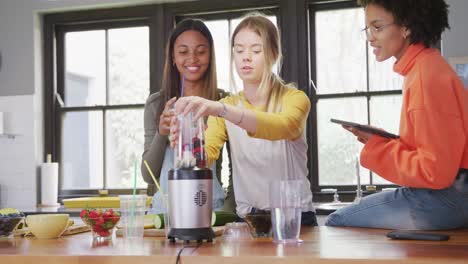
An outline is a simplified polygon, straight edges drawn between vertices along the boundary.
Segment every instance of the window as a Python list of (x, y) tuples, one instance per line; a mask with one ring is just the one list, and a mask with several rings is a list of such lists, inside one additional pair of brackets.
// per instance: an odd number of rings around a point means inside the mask
[[(62, 170), (62, 190), (85, 189), (120, 189), (133, 187), (134, 163), (141, 155), (143, 147), (143, 113), (144, 103), (149, 93), (149, 33), (148, 26), (123, 27), (114, 27), (110, 24), (109, 28), (92, 30), (74, 31), (63, 27), (63, 38), (58, 40), (59, 44), (63, 40), (64, 53), (57, 56), (64, 56), (64, 84), (63, 91), (64, 105), (59, 108), (61, 136), (60, 147)], [(146, 186), (141, 177), (137, 177), (137, 187), (144, 188)]]
[(156, 91), (155, 83), (160, 81), (161, 72), (154, 60), (164, 61), (164, 43), (155, 37), (165, 35), (165, 25), (154, 19), (162, 7), (153, 6), (67, 12), (47, 15), (44, 18), (45, 105), (45, 122), (46, 126), (45, 145), (46, 153), (51, 153), (60, 164), (59, 194), (60, 198), (97, 194), (97, 190), (104, 189), (110, 190), (111, 194), (126, 193), (133, 189), (135, 169), (134, 165), (137, 161), (137, 171), (136, 185), (137, 189), (146, 189), (147, 185), (140, 175), (140, 164), (144, 138), (143, 122), (145, 101), (149, 94)]
[[(354, 190), (355, 187), (345, 187), (357, 184), (357, 177), (356, 162), (363, 145), (357, 141), (353, 135), (337, 125), (330, 122), (330, 118), (335, 118), (373, 125), (394, 133), (398, 134), (399, 119), (400, 115), (402, 78), (392, 71), (394, 60), (388, 60), (382, 63), (377, 63), (365, 40), (365, 35), (361, 30), (364, 26), (364, 10), (352, 1), (338, 3), (330, 3), (314, 4), (310, 5), (311, 43), (312, 80), (316, 83), (315, 98), (316, 117), (310, 116), (317, 122), (317, 131), (311, 134), (317, 137), (316, 155), (312, 157), (311, 162), (317, 164), (315, 170), (311, 172), (315, 191), (328, 186), (337, 186), (342, 190)], [(374, 173), (361, 167), (359, 171), (361, 184), (371, 185), (384, 184), (391, 184)]]

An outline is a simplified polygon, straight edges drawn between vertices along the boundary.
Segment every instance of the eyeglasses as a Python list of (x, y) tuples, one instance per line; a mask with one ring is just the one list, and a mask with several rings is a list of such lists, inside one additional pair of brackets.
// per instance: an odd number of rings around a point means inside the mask
[(363, 33), (364, 31), (367, 37), (374, 36), (380, 32), (382, 31), (389, 26), (396, 24), (394, 23), (391, 23), (380, 26), (367, 26), (363, 29), (362, 30)]

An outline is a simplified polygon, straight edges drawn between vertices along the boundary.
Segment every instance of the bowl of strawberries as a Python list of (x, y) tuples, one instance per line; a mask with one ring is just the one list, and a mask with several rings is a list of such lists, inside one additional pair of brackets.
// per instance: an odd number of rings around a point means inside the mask
[(93, 209), (87, 208), (80, 211), (80, 216), (84, 223), (86, 223), (91, 228), (93, 236), (93, 240), (111, 240), (113, 232), (117, 223), (119, 222), (120, 218), (120, 213), (111, 209)]

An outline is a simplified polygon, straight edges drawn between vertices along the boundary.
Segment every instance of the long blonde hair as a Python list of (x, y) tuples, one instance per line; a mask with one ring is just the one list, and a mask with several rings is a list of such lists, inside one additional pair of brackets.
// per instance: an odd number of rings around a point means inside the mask
[[(271, 69), (276, 62), (280, 69), (282, 56), (280, 36), (277, 28), (266, 16), (258, 12), (257, 12), (247, 14), (234, 30), (231, 40), (231, 47), (234, 47), (234, 40), (239, 31), (245, 28), (249, 29), (256, 33), (262, 40), (265, 65), (259, 87), (257, 89), (257, 95), (267, 98), (267, 112), (279, 112), (281, 109), (281, 99), (287, 88), (295, 88), (294, 84), (287, 84), (277, 75), (273, 73)], [(233, 64), (233, 49), (231, 49), (231, 65)], [(231, 77), (233, 75), (233, 71), (231, 66)]]

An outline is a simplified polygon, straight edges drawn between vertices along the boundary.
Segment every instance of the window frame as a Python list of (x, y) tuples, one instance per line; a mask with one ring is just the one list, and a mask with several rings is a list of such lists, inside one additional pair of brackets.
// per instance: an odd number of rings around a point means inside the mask
[[(162, 66), (155, 61), (164, 61), (164, 48), (165, 44), (157, 40), (162, 36), (167, 36), (171, 28), (171, 20), (164, 16), (163, 5), (151, 5), (134, 7), (105, 9), (47, 14), (43, 16), (44, 62), (44, 123), (45, 127), (44, 142), (44, 156), (48, 153), (52, 154), (53, 160), (61, 160), (61, 115), (66, 112), (89, 111), (98, 110), (103, 113), (103, 127), (106, 123), (105, 114), (106, 110), (125, 109), (143, 109), (145, 104), (127, 104), (71, 107), (65, 107), (63, 103), (65, 82), (65, 65), (64, 40), (66, 32), (73, 32), (89, 30), (120, 28), (140, 26), (149, 26), (149, 54), (150, 58), (149, 73), (150, 78), (149, 83), (150, 93), (156, 92), (159, 88), (158, 80), (162, 77)], [(99, 196), (99, 189), (82, 189), (62, 190), (62, 177), (59, 177), (59, 200), (66, 198), (86, 196)], [(106, 189), (111, 194), (119, 194), (132, 193), (131, 189)], [(105, 156), (105, 130), (104, 133), (103, 151)], [(104, 161), (104, 175), (103, 182), (105, 186), (105, 158)], [(147, 188), (137, 190), (142, 191)]]
[[(366, 91), (346, 93), (339, 93), (317, 94), (316, 89), (311, 89), (310, 97), (312, 105), (309, 117), (309, 132), (308, 136), (313, 143), (309, 146), (311, 148), (311, 157), (314, 157), (309, 160), (309, 171), (311, 178), (312, 191), (315, 193), (321, 193), (321, 189), (337, 189), (339, 193), (347, 195), (347, 199), (352, 198), (352, 194), (356, 194), (356, 185), (320, 185), (319, 182), (318, 145), (317, 108), (318, 101), (322, 99), (343, 98), (366, 97), (367, 101), (367, 121), (369, 124), (370, 116), (370, 99), (377, 96), (396, 95), (402, 95), (402, 90), (369, 91), (369, 61), (368, 46), (366, 42)], [(310, 61), (310, 75), (311, 85), (317, 83), (316, 54), (315, 13), (327, 10), (336, 10), (360, 7), (355, 0), (344, 0), (342, 1), (309, 1), (308, 9), (309, 11), (309, 23), (310, 33), (309, 37)], [(384, 188), (393, 188), (398, 186), (391, 184), (381, 184), (375, 185), (378, 191)], [(373, 172), (370, 170), (370, 183), (367, 185), (373, 185)], [(370, 192), (363, 190), (364, 194)]]
[[(195, 5), (191, 2), (175, 3), (167, 4), (167, 15), (177, 21), (177, 17), (199, 17), (208, 16), (212, 17), (219, 16), (224, 18), (223, 14), (233, 13), (237, 13), (255, 10), (261, 11), (265, 9), (271, 10), (278, 9), (277, 20), (282, 42), (282, 46), (283, 58), (282, 67), (280, 72), (283, 79), (288, 82), (293, 82), (297, 84), (298, 88), (310, 95), (308, 53), (309, 55), (308, 42), (308, 25), (307, 20), (308, 4), (308, 0), (239, 0), (235, 1), (213, 0), (202, 0)], [(300, 54), (301, 50), (305, 52)]]

